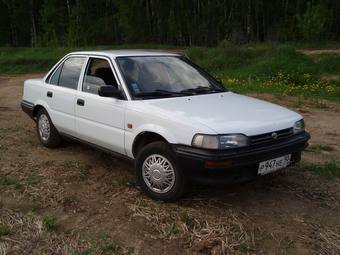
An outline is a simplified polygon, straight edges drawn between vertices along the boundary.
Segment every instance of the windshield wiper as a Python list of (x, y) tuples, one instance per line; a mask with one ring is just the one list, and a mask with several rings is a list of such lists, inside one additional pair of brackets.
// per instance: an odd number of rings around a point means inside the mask
[(198, 94), (205, 93), (224, 92), (224, 90), (222, 89), (199, 86), (199, 87), (187, 89), (179, 91), (170, 91), (158, 89), (150, 92), (144, 92), (136, 93), (133, 97), (140, 98), (155, 98), (159, 97), (163, 98), (166, 97), (181, 96), (185, 96)]
[(134, 95), (134, 96), (139, 98), (150, 97), (165, 97), (182, 95), (184, 94), (180, 92), (176, 92), (164, 90), (159, 90), (159, 89), (154, 91), (148, 92), (141, 92)]
[(207, 93), (216, 92), (224, 92), (225, 90), (219, 88), (215, 88), (199, 86), (195, 88), (191, 88), (180, 91), (182, 93), (189, 92), (200, 93), (204, 93), (209, 92)]

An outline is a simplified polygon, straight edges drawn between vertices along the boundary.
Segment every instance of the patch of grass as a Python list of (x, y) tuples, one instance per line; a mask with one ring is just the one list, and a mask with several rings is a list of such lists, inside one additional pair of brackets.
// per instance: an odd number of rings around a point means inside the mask
[(135, 187), (137, 184), (135, 176), (130, 173), (130, 172), (127, 171), (112, 179), (111, 184), (114, 186), (120, 186), (131, 187)]
[(94, 248), (90, 247), (92, 248), (88, 248), (80, 252), (75, 252), (71, 254), (75, 255), (94, 255), (96, 254)]
[[(301, 96), (305, 98), (311, 98), (340, 99), (340, 83), (336, 81), (329, 81), (321, 79), (325, 72), (327, 64), (321, 61), (317, 62), (310, 57), (303, 54), (291, 46), (272, 46), (260, 47), (255, 45), (254, 47), (249, 46), (218, 48), (189, 48), (186, 52), (192, 60), (222, 80), (226, 87), (235, 92), (240, 93), (247, 93), (251, 92), (260, 93), (273, 93), (279, 95)], [(336, 57), (334, 61), (339, 61)], [(325, 105), (320, 105), (321, 108)]]
[(331, 179), (340, 177), (340, 165), (338, 164), (334, 161), (331, 161), (322, 165), (306, 165), (302, 167), (302, 170), (309, 171), (310, 171), (318, 175)]
[(318, 66), (319, 66), (321, 72), (328, 74), (339, 74), (340, 72), (340, 55), (332, 54), (321, 54), (314, 57)]
[(244, 252), (254, 251), (254, 248), (252, 247), (251, 246), (248, 242), (247, 240), (243, 239), (242, 238), (239, 242), (238, 247), (237, 247), (239, 251)]
[(81, 255), (95, 255), (99, 254), (106, 255), (117, 254), (115, 255), (124, 254), (131, 254), (130, 250), (120, 245), (112, 240), (106, 236), (101, 238), (97, 241), (92, 244), (91, 247), (81, 252), (79, 252), (74, 254)]
[(68, 169), (72, 169), (77, 170), (79, 179), (83, 181), (87, 179), (89, 177), (90, 171), (92, 168), (92, 166), (88, 164), (81, 161), (78, 161), (71, 160), (63, 162), (62, 166)]
[(294, 47), (288, 46), (270, 46), (263, 47), (254, 45), (256, 46), (248, 46), (221, 48), (189, 48), (186, 52), (189, 57), (194, 61), (210, 72), (226, 77), (231, 77), (244, 80), (260, 78), (270, 79), (280, 72), (284, 74), (293, 74), (290, 78), (293, 81), (300, 82), (300, 74), (308, 73), (316, 76), (319, 72), (317, 65), (311, 58), (301, 53), (296, 51)]
[(186, 211), (182, 211), (179, 215), (179, 217), (180, 221), (187, 225), (189, 227), (193, 224), (193, 220), (190, 216)]
[(67, 195), (69, 196), (65, 196), (62, 202), (62, 204), (64, 207), (73, 206), (77, 204), (78, 202), (79, 204), (79, 198), (75, 195)]
[(244, 67), (251, 65), (256, 61), (262, 57), (260, 56), (266, 56), (270, 50), (269, 48), (263, 48), (259, 49), (255, 48), (239, 47), (214, 48), (200, 47), (191, 47), (193, 48), (188, 48), (185, 52), (188, 57), (193, 61), (201, 66), (210, 72), (217, 73), (222, 72), (226, 74), (231, 74), (240, 76), (249, 77), (246, 75), (244, 76)]
[(4, 224), (0, 224), (0, 238), (2, 237), (10, 234), (10, 230), (8, 226)]
[(169, 235), (175, 235), (179, 234), (180, 230), (178, 226), (174, 221), (173, 223), (172, 223), (168, 226), (167, 233)]
[(26, 178), (26, 180), (27, 184), (34, 185), (34, 184), (38, 184), (40, 181), (41, 179), (42, 178), (34, 174), (30, 175)]
[(42, 220), (43, 224), (48, 231), (52, 231), (56, 230), (58, 226), (58, 222), (56, 217), (54, 215), (48, 214), (46, 214), (44, 215)]
[(309, 152), (314, 152), (318, 153), (324, 151), (329, 152), (334, 151), (334, 148), (328, 145), (316, 144), (312, 145), (309, 145), (311, 146), (307, 147), (306, 151)]
[(90, 171), (92, 168), (92, 166), (88, 164), (80, 164), (79, 166), (78, 164), (79, 174), (81, 179), (83, 180), (87, 179), (90, 173)]
[(105, 239), (100, 242), (98, 247), (101, 252), (101, 254), (119, 254), (117, 253), (121, 252), (121, 247), (117, 244), (111, 240), (107, 239)]
[(12, 187), (16, 189), (18, 189), (22, 187), (22, 185), (19, 180), (15, 177), (11, 176), (3, 176), (5, 177), (0, 177), (0, 186), (3, 186)]
[(301, 53), (297, 52), (293, 47), (278, 47), (269, 52), (267, 56), (259, 58), (256, 62), (249, 66), (244, 68), (245, 71), (255, 77), (264, 78), (270, 78), (275, 77), (279, 72), (287, 76), (289, 73), (289, 82), (297, 84), (303, 84), (305, 80), (303, 76), (305, 74), (310, 74), (315, 77), (318, 73), (317, 67), (310, 58)]
[(313, 99), (312, 99), (311, 103), (312, 101), (312, 103), (315, 108), (324, 109), (328, 109), (331, 107), (328, 105), (323, 100), (317, 99), (319, 98), (315, 98)]

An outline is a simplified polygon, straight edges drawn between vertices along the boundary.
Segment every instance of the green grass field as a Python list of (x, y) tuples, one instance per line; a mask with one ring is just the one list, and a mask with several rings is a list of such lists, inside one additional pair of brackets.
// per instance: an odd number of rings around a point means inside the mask
[(265, 45), (256, 45), (251, 47), (207, 48), (190, 48), (186, 50), (189, 57), (219, 78), (233, 91), (241, 93), (252, 92), (275, 93), (281, 95), (287, 95), (333, 99), (340, 100), (340, 84), (339, 80), (328, 80), (329, 77), (340, 78), (335, 75), (340, 75), (340, 55), (322, 54), (315, 56), (308, 56), (299, 52), (293, 46), (281, 46), (277, 47)]
[(302, 167), (301, 169), (304, 170), (309, 171), (321, 176), (331, 179), (333, 179), (337, 177), (339, 178), (340, 176), (340, 165), (338, 164), (334, 161), (330, 161), (322, 165), (315, 165), (311, 164), (303, 166)]
[(222, 80), (227, 87), (231, 90), (240, 93), (256, 92), (263, 93), (272, 93), (280, 95), (287, 95), (298, 96), (306, 98), (322, 98), (327, 99), (340, 100), (340, 54), (321, 54), (308, 56), (296, 50), (297, 45), (282, 45), (260, 44), (238, 46), (230, 45), (222, 46), (215, 48), (199, 47), (179, 48), (169, 45), (130, 45), (87, 47), (75, 49), (69, 48), (0, 48), (0, 74), (12, 74), (32, 72), (44, 72), (54, 65), (57, 60), (70, 51), (103, 49), (126, 48), (177, 49), (211, 73)]

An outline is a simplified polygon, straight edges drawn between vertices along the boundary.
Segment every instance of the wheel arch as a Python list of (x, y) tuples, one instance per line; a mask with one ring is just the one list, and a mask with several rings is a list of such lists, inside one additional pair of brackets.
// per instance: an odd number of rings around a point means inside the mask
[(38, 104), (34, 106), (32, 115), (34, 119), (35, 118), (36, 118), (38, 113), (40, 109), (45, 109), (46, 111), (46, 109), (43, 105), (39, 104)]
[(156, 141), (163, 141), (167, 143), (169, 143), (169, 142), (164, 136), (159, 134), (159, 133), (151, 131), (143, 131), (139, 133), (135, 138), (132, 145), (132, 153), (134, 157), (136, 157), (141, 148), (142, 148), (148, 144), (149, 144)]
[(32, 114), (33, 118), (36, 118), (37, 114), (39, 110), (40, 109), (42, 108), (46, 110), (50, 116), (49, 109), (49, 108), (46, 102), (41, 100), (39, 100), (35, 102), (34, 105)]

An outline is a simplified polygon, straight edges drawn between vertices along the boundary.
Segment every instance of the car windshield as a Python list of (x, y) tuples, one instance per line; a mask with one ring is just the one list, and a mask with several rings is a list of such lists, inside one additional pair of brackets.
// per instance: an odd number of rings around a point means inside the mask
[(216, 93), (225, 91), (223, 85), (187, 59), (183, 57), (175, 56), (135, 56), (131, 57), (118, 57), (117, 60), (122, 73), (129, 90), (133, 97), (137, 99), (146, 99), (193, 95), (212, 93)]

